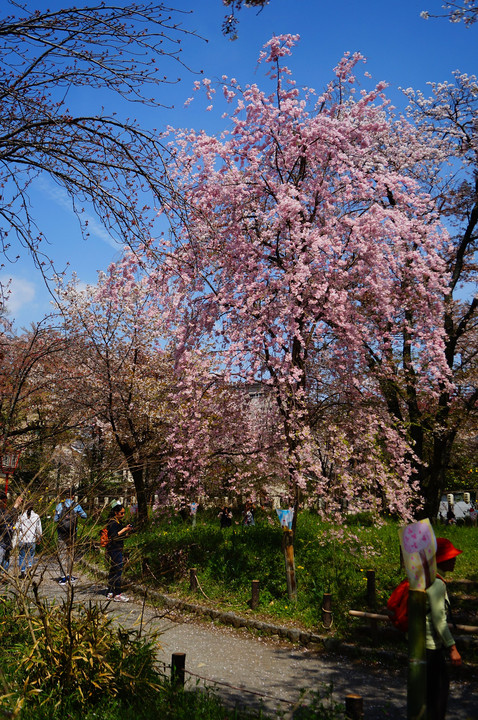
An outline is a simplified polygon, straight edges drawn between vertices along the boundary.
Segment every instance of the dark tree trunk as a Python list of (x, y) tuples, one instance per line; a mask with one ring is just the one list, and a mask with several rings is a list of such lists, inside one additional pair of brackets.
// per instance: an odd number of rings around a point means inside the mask
[(136, 466), (130, 468), (131, 475), (132, 475), (137, 498), (138, 510), (138, 522), (139, 526), (144, 527), (148, 522), (148, 500), (146, 486), (144, 480), (144, 476), (143, 467), (135, 465)]
[(121, 442), (116, 434), (117, 444), (125, 459), (129, 471), (133, 479), (137, 499), (138, 509), (138, 523), (140, 527), (145, 526), (148, 522), (148, 500), (144, 478), (144, 465), (138, 462), (135, 456), (134, 448), (128, 444)]
[(440, 499), (446, 489), (446, 473), (450, 463), (450, 458), (456, 435), (456, 430), (448, 430), (450, 431), (438, 434), (434, 434), (430, 461), (421, 485), (424, 503), (423, 507), (419, 514), (422, 519), (427, 517), (431, 519), (437, 517), (439, 509)]

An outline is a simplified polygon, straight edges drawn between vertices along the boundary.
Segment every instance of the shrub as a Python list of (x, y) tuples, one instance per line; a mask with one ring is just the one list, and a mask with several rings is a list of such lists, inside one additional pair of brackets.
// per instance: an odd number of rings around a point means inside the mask
[[(8, 628), (15, 653), (10, 655), (6, 668), (15, 666), (17, 682), (23, 696), (30, 700), (37, 699), (40, 705), (54, 700), (59, 705), (68, 697), (70, 703), (82, 706), (106, 696), (114, 697), (131, 702), (136, 698), (147, 699), (158, 690), (159, 675), (156, 668), (156, 638), (152, 637), (146, 641), (138, 637), (136, 632), (113, 627), (111, 620), (95, 604), (73, 610), (72, 597), (60, 604), (49, 606), (40, 600), (36, 594), (36, 601), (32, 609), (23, 601), (23, 608), (9, 606), (10, 617), (5, 616), (7, 608), (3, 607), (1, 628)], [(13, 621), (21, 629), (21, 646), (15, 639), (10, 629)], [(5, 641), (2, 633), (2, 646)]]

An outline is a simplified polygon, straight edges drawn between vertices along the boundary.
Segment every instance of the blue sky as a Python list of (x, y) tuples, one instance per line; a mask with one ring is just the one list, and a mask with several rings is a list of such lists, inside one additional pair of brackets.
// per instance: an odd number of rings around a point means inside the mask
[[(263, 71), (257, 69), (257, 57), (263, 45), (274, 34), (291, 33), (300, 35), (301, 40), (288, 64), (299, 84), (321, 89), (331, 77), (331, 71), (346, 51), (363, 53), (367, 59), (367, 69), (375, 79), (389, 82), (389, 96), (399, 110), (405, 103), (399, 88), (413, 87), (425, 91), (427, 82), (450, 80), (452, 71), (457, 69), (472, 74), (478, 72), (478, 25), (467, 29), (461, 24), (452, 24), (445, 20), (425, 20), (420, 17), (421, 10), (440, 13), (441, 0), (403, 0), (399, 3), (384, 3), (377, 0), (339, 0), (335, 3), (318, 0), (274, 0), (258, 14), (254, 8), (244, 8), (239, 14), (238, 40), (232, 41), (222, 36), (221, 25), (227, 10), (219, 0), (170, 0), (170, 5), (185, 12), (181, 17), (183, 27), (194, 30), (209, 42), (185, 35), (183, 42), (183, 60), (195, 71), (203, 71), (203, 77), (219, 78), (224, 74), (235, 77), (242, 83), (262, 81)], [(33, 213), (49, 244), (44, 248), (60, 270), (68, 266), (83, 282), (94, 283), (97, 271), (105, 268), (121, 254), (98, 222), (91, 218), (89, 240), (83, 240), (67, 199), (59, 188), (44, 178), (35, 183), (31, 196)], [(186, 109), (184, 105), (197, 76), (165, 60), (164, 71), (171, 78), (182, 77), (177, 84), (160, 86), (161, 100), (174, 108), (161, 110), (143, 110), (136, 105), (126, 109), (129, 115), (135, 114), (147, 127), (161, 129), (166, 126), (203, 128), (209, 132), (219, 132), (224, 126), (220, 111), (205, 112), (206, 103), (194, 102)], [(12, 292), (9, 307), (18, 327), (27, 327), (30, 322), (39, 320), (50, 311), (50, 299), (40, 274), (28, 257), (24, 256), (14, 265), (7, 265), (1, 273), (2, 278), (12, 277)], [(88, 105), (88, 111), (93, 113), (100, 97), (83, 91), (76, 97), (70, 97), (70, 104)], [(28, 5), (40, 9), (65, 7), (65, 2), (33, 0)]]

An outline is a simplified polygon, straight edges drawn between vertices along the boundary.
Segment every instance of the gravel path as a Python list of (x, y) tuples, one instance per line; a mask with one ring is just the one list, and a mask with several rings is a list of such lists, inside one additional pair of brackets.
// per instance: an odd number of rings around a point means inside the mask
[[(213, 687), (221, 697), (229, 703), (255, 708), (263, 707), (268, 711), (280, 710), (290, 718), (294, 707), (304, 692), (309, 695), (315, 691), (323, 692), (326, 686), (332, 685), (334, 701), (344, 703), (347, 694), (354, 693), (364, 697), (364, 720), (403, 720), (406, 716), (406, 670), (389, 670), (383, 665), (366, 663), (301, 647), (279, 639), (258, 637), (247, 630), (221, 626), (189, 615), (144, 605), (138, 597), (129, 603), (115, 603), (106, 601), (104, 584), (94, 583), (83, 574), (74, 585), (74, 601), (80, 603), (98, 601), (116, 621), (126, 627), (159, 630), (161, 634), (158, 657), (168, 667), (172, 653), (179, 652), (186, 653), (186, 675), (188, 684), (193, 686), (198, 682)], [(478, 706), (474, 682), (453, 680), (451, 687), (451, 700), (447, 720), (478, 720)], [(54, 563), (49, 563), (45, 566), (39, 590), (40, 595), (59, 600), (66, 596), (67, 588), (57, 585), (58, 572)]]

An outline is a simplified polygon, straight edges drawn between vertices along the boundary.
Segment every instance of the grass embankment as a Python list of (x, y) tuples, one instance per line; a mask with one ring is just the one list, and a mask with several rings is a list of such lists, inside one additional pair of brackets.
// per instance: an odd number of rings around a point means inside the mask
[[(255, 527), (236, 526), (221, 530), (216, 518), (199, 517), (195, 527), (178, 519), (158, 521), (144, 534), (132, 537), (128, 542), (130, 550), (129, 576), (135, 580), (141, 579), (166, 592), (241, 614), (250, 614), (251, 581), (260, 580), (260, 600), (255, 615), (261, 615), (273, 622), (297, 623), (308, 629), (322, 630), (322, 602), (324, 593), (332, 593), (334, 623), (332, 632), (343, 638), (350, 638), (356, 625), (347, 613), (351, 609), (365, 610), (367, 599), (367, 570), (374, 569), (376, 577), (377, 610), (384, 609), (392, 588), (405, 576), (400, 564), (398, 533), (399, 524), (393, 521), (377, 526), (366, 516), (349, 518), (342, 526), (334, 526), (320, 521), (315, 513), (304, 512), (299, 515), (294, 546), (298, 593), (297, 603), (291, 603), (288, 599), (281, 541), (282, 531), (272, 513), (257, 512)], [(447, 537), (464, 552), (457, 560), (456, 569), (451, 579), (461, 578), (478, 582), (478, 528), (465, 526), (436, 526), (436, 535)], [(193, 595), (190, 590), (188, 568), (196, 568), (201, 592)]]

